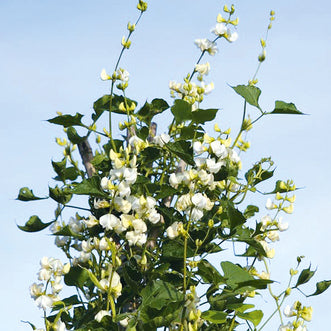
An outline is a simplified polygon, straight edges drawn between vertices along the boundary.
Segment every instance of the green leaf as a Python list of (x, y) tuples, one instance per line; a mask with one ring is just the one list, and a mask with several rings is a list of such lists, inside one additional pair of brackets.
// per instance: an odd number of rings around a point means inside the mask
[(216, 285), (222, 283), (224, 283), (224, 279), (218, 271), (211, 263), (204, 259), (199, 261), (197, 274), (201, 276), (204, 282), (205, 282)]
[(48, 223), (43, 223), (38, 216), (34, 215), (32, 216), (31, 216), (24, 226), (18, 226), (22, 231), (29, 232), (37, 232), (42, 230), (47, 227), (54, 222), (52, 221)]
[(172, 302), (183, 302), (184, 298), (183, 294), (177, 290), (177, 288), (170, 283), (165, 282), (161, 280), (155, 280), (146, 286), (141, 292), (142, 301), (142, 305), (159, 310), (167, 305)]
[(257, 107), (260, 111), (261, 109), (258, 103), (259, 97), (261, 93), (261, 90), (255, 86), (247, 85), (238, 85), (234, 87), (231, 87), (235, 90), (234, 91), (245, 99), (247, 103), (252, 104), (250, 105)]
[(233, 304), (227, 304), (226, 308), (230, 310), (235, 310), (235, 311), (243, 313), (244, 312), (247, 310), (256, 307), (252, 304), (235, 303)]
[(66, 127), (77, 126), (84, 126), (81, 121), (83, 115), (77, 112), (75, 116), (69, 115), (61, 115), (54, 118), (48, 120), (48, 122), (59, 125), (61, 125), (66, 128)]
[(234, 208), (232, 204), (228, 203), (227, 211), (227, 215), (230, 222), (230, 226), (231, 230), (238, 226), (239, 226), (245, 223), (246, 219), (244, 216), (238, 209)]
[(206, 320), (212, 323), (219, 324), (223, 323), (225, 322), (227, 317), (227, 313), (221, 311), (209, 310), (208, 311), (202, 312), (201, 317)]
[(283, 193), (291, 191), (291, 190), (288, 189), (284, 187), (283, 182), (282, 180), (277, 180), (275, 184), (275, 187), (273, 191), (266, 193), (264, 194), (274, 194), (278, 192), (279, 193)]
[(177, 123), (181, 123), (187, 120), (191, 120), (192, 118), (192, 105), (189, 103), (185, 101), (180, 99), (176, 99), (173, 106), (171, 107), (171, 111), (174, 116)]
[(54, 200), (59, 203), (64, 205), (68, 203), (71, 199), (72, 197), (72, 193), (67, 188), (61, 189), (57, 186), (54, 188), (49, 187), (49, 196)]
[(297, 114), (304, 115), (304, 113), (303, 113), (296, 108), (295, 104), (291, 103), (287, 103), (283, 101), (275, 101), (275, 109), (269, 114)]
[(268, 284), (275, 282), (269, 279), (254, 279), (252, 280), (251, 280), (240, 282), (237, 285), (237, 289), (244, 287), (250, 287), (256, 289), (266, 289)]
[(155, 197), (156, 200), (163, 199), (169, 196), (173, 196), (174, 194), (178, 192), (177, 189), (174, 188), (169, 185), (165, 184), (162, 184), (160, 187), (159, 191)]
[(66, 298), (60, 301), (54, 303), (52, 309), (54, 310), (58, 310), (64, 307), (80, 304), (82, 302), (79, 300), (77, 295), (73, 295), (73, 296)]
[(253, 217), (255, 214), (255, 213), (259, 212), (259, 208), (257, 206), (253, 205), (248, 205), (245, 210), (243, 214), (246, 219)]
[(60, 229), (60, 230), (53, 233), (53, 235), (58, 236), (66, 236), (76, 238), (82, 240), (85, 238), (80, 234), (73, 231), (72, 230), (69, 225), (65, 225), (65, 226)]
[(316, 291), (312, 294), (308, 295), (308, 297), (318, 295), (322, 293), (328, 289), (331, 284), (331, 280), (326, 281), (325, 279), (324, 281), (323, 281), (316, 283)]
[(40, 198), (42, 197), (37, 197), (34, 195), (32, 189), (31, 191), (28, 187), (25, 187), (21, 188), (18, 195), (17, 200), (24, 201), (30, 201), (46, 199), (49, 197)]
[(170, 143), (166, 144), (167, 148), (173, 153), (187, 163), (191, 165), (194, 165), (193, 152), (193, 148), (191, 147), (191, 143), (184, 140), (180, 140), (173, 142), (168, 142)]
[(37, 329), (33, 324), (28, 321), (20, 321), (22, 322), (30, 325), (33, 330), (36, 330)]
[(76, 286), (82, 289), (86, 282), (87, 281), (89, 280), (89, 276), (88, 272), (84, 269), (78, 266), (73, 266), (72, 268), (71, 266), (69, 273), (65, 274), (64, 277), (64, 283), (68, 286)]
[(169, 106), (168, 104), (165, 100), (161, 99), (153, 99), (151, 103), (149, 103), (146, 101), (144, 105), (137, 113), (138, 118), (144, 122), (149, 125), (154, 116), (161, 113), (170, 107)]
[(308, 267), (310, 268), (304, 269), (302, 270), (299, 276), (296, 284), (295, 287), (297, 287), (308, 282), (314, 275), (316, 271), (317, 270), (313, 271), (310, 270), (311, 266)]
[(138, 130), (136, 131), (136, 135), (143, 140), (146, 140), (149, 135), (149, 128), (147, 126), (143, 126)]
[(67, 128), (67, 133), (66, 131), (69, 140), (74, 144), (78, 144), (85, 140), (86, 138), (86, 136), (83, 137), (79, 136), (79, 135), (74, 127), (71, 126)]
[(91, 178), (85, 179), (80, 183), (77, 184), (72, 191), (72, 193), (79, 195), (87, 195), (104, 198), (108, 197), (108, 195), (101, 189), (100, 182), (100, 178), (97, 176), (92, 176)]
[(233, 262), (226, 261), (222, 262), (221, 261), (221, 266), (224, 273), (224, 277), (226, 281), (226, 284), (230, 286), (232, 288), (236, 288), (238, 285), (240, 283), (254, 280), (254, 277), (241, 267), (232, 263)]
[[(109, 111), (120, 114), (127, 114), (127, 111), (122, 111), (124, 110), (119, 109), (119, 105), (124, 102), (124, 98), (123, 96), (113, 95), (111, 98), (111, 95), (105, 95), (100, 98), (94, 102), (93, 108), (96, 114), (92, 114), (92, 119), (95, 121), (101, 116), (104, 111)], [(128, 98), (125, 98), (126, 103), (130, 106), (133, 102), (137, 106), (137, 102), (132, 100)], [(112, 98), (111, 107), (110, 109), (110, 101)]]
[(193, 122), (198, 123), (204, 124), (206, 122), (214, 120), (218, 111), (218, 109), (204, 109), (206, 110), (200, 109), (198, 109), (192, 112), (192, 118)]
[(146, 160), (148, 162), (142, 162), (142, 164), (149, 164), (154, 161), (160, 158), (161, 156), (161, 152), (159, 148), (153, 147), (147, 147), (141, 152), (141, 156), (143, 156)]
[[(167, 259), (171, 258), (174, 259), (183, 259), (184, 253), (184, 243), (180, 241), (174, 240), (169, 240), (164, 242), (162, 247), (163, 251), (163, 257)], [(194, 250), (188, 246), (187, 247), (187, 257), (193, 257), (194, 255)]]
[(237, 312), (237, 316), (242, 319), (251, 321), (254, 325), (256, 327), (261, 321), (263, 317), (263, 312), (260, 310), (256, 310), (246, 313)]

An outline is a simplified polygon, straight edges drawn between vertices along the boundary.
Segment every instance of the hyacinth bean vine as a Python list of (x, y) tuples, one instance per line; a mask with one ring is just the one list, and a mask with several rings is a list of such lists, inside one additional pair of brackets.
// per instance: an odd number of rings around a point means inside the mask
[[(289, 281), (280, 293), (273, 293), (273, 281), (269, 269), (270, 260), (275, 256), (274, 243), (289, 226), (280, 215), (292, 214), (296, 185), (290, 180), (276, 180), (272, 192), (260, 192), (259, 183), (272, 179), (275, 168), (271, 158), (262, 158), (243, 174), (242, 167), (242, 156), (249, 148), (247, 133), (261, 117), (279, 114), (302, 115), (294, 104), (277, 100), (272, 111), (263, 110), (259, 104), (260, 89), (257, 85), (257, 73), (266, 56), (266, 38), (262, 39), (257, 71), (248, 83), (230, 87), (243, 101), (243, 116), (239, 132), (233, 133), (227, 128), (221, 129), (215, 121), (213, 134), (205, 132), (205, 124), (215, 120), (219, 108), (203, 109), (203, 100), (214, 88), (213, 83), (206, 80), (211, 66), (204, 59), (217, 53), (217, 41), (224, 39), (230, 43), (237, 41), (235, 8), (224, 6), (212, 31), (213, 39), (198, 39), (194, 42), (201, 52), (192, 70), (182, 82), (169, 81), (172, 103), (156, 98), (140, 106), (126, 95), (130, 74), (120, 66), (122, 55), (131, 46), (131, 36), (147, 8), (147, 2), (139, 1), (137, 7), (139, 16), (135, 24), (128, 23), (128, 37), (123, 37), (120, 55), (112, 73), (102, 70), (100, 79), (110, 83), (110, 92), (94, 102), (91, 120), (83, 118), (82, 114), (61, 114), (47, 121), (64, 128), (66, 138), (55, 140), (64, 150), (64, 158), (52, 162), (57, 184), (49, 189), (49, 197), (37, 197), (28, 187), (20, 188), (18, 200), (29, 201), (50, 198), (56, 202), (55, 218), (45, 223), (35, 214), (19, 229), (28, 232), (38, 232), (48, 227), (55, 238), (55, 245), (63, 251), (66, 262), (50, 257), (42, 257), (37, 282), (31, 285), (30, 293), (38, 307), (44, 311), (44, 327), (40, 329), (27, 322), (35, 330), (158, 330), (266, 330), (272, 317), (279, 317), (279, 330), (307, 330), (306, 323), (312, 319), (312, 308), (297, 301), (284, 309), (284, 301), (290, 302), (291, 290), (297, 290), (311, 279), (315, 272), (310, 268), (300, 269), (302, 257), (297, 257), (297, 266), (290, 270)], [(270, 294), (274, 302), (274, 311), (269, 317), (253, 302), (257, 293)], [(158, 134), (154, 116), (164, 112), (172, 116), (167, 133)], [(255, 195), (265, 196), (267, 213), (258, 218), (259, 206), (246, 203), (246, 197)], [(231, 262), (221, 257), (228, 243), (246, 249)], [(124, 132), (121, 140), (114, 137), (112, 118), (113, 112), (124, 117), (118, 128)], [(84, 196), (88, 203), (88, 208), (70, 204), (73, 196)], [(331, 281), (321, 281), (316, 284), (316, 291), (309, 295), (319, 295), (328, 288)], [(108, 116), (109, 127), (100, 130), (96, 127), (103, 115)], [(76, 208), (77, 212), (66, 222), (62, 214), (64, 210)], [(267, 32), (271, 29), (276, 14), (271, 10)], [(73, 291), (68, 298), (62, 295), (64, 285)], [(91, 147), (90, 142), (92, 135), (96, 135), (97, 148)], [(217, 256), (218, 265), (210, 263), (212, 255)], [(205, 290), (199, 295), (201, 284)], [(247, 114), (252, 110), (252, 118)]]

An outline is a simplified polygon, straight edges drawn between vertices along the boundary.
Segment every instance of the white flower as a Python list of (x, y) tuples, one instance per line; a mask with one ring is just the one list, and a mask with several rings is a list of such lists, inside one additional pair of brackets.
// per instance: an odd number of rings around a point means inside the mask
[(41, 268), (38, 274), (38, 279), (41, 281), (47, 281), (51, 278), (52, 272), (50, 269)]
[(153, 142), (161, 147), (162, 147), (170, 141), (170, 136), (167, 134), (160, 134), (162, 135), (155, 136), (153, 140)]
[(194, 221), (200, 220), (203, 216), (203, 211), (198, 208), (194, 207), (190, 213), (190, 218)]
[(195, 42), (196, 46), (203, 52), (203, 51), (207, 51), (210, 55), (215, 55), (218, 50), (216, 46), (216, 44), (211, 41), (207, 39), (196, 39)]
[(214, 83), (212, 82), (208, 84), (206, 84), (203, 82), (202, 81), (201, 86), (204, 90), (204, 94), (206, 95), (210, 93), (211, 93), (211, 92), (214, 88)]
[(60, 237), (61, 236), (56, 236), (55, 241), (55, 245), (58, 247), (63, 247), (70, 241), (70, 237), (66, 236)]
[(68, 225), (71, 231), (76, 233), (80, 233), (83, 229), (83, 223), (79, 222), (81, 221), (76, 219), (77, 218), (71, 217), (69, 220)]
[(143, 233), (147, 231), (147, 227), (145, 222), (143, 220), (139, 219), (136, 219), (132, 221), (132, 224), (134, 228), (135, 233), (139, 234)]
[(102, 310), (98, 312), (95, 316), (95, 320), (99, 322), (99, 324), (102, 320), (104, 316), (111, 316), (109, 312), (110, 311)]
[(262, 240), (258, 242), (262, 245), (262, 246), (265, 252), (267, 257), (271, 259), (272, 258), (275, 256), (275, 251), (273, 247), (271, 250), (266, 241)]
[(103, 177), (100, 182), (100, 185), (103, 190), (108, 190), (108, 185), (109, 179), (107, 177)]
[(131, 194), (131, 190), (129, 184), (126, 182), (122, 181), (118, 186), (118, 192), (121, 198), (122, 197), (127, 197)]
[(53, 303), (53, 299), (50, 297), (46, 295), (41, 295), (35, 301), (38, 307), (44, 309), (42, 310), (46, 310), (48, 308), (52, 307)]
[(205, 149), (201, 142), (199, 141), (195, 141), (193, 144), (193, 149), (196, 155), (197, 153), (198, 155), (203, 153), (205, 150)]
[[(53, 284), (52, 282), (52, 288), (53, 294), (57, 294), (58, 293), (62, 290), (63, 286), (64, 285), (59, 283), (61, 282), (54, 282)], [(62, 279), (60, 277), (60, 280), (59, 281)]]
[(100, 240), (98, 247), (100, 250), (104, 250), (105, 251), (110, 249), (110, 246), (108, 240), (111, 241), (112, 241), (112, 238), (108, 238), (104, 237)]
[(260, 280), (261, 279), (270, 279), (270, 274), (264, 271), (259, 275)]
[(157, 209), (153, 209), (149, 212), (148, 219), (152, 224), (155, 224), (159, 222), (161, 218), (160, 214), (155, 210)]
[(287, 317), (291, 317), (296, 315), (295, 311), (288, 305), (284, 308), (284, 315)]
[(269, 225), (272, 223), (272, 220), (270, 216), (268, 215), (266, 215), (261, 218), (262, 227), (261, 225), (261, 230), (264, 231), (268, 226)]
[(219, 140), (214, 140), (216, 141), (211, 142), (210, 145), (211, 148), (213, 153), (218, 157), (220, 158), (224, 158), (227, 157), (228, 153), (227, 149), (226, 148)]
[(172, 173), (169, 178), (169, 182), (172, 187), (177, 188), (178, 186), (182, 181), (183, 177), (182, 173), (177, 173), (179, 174), (173, 173)]
[(292, 331), (292, 325), (289, 321), (286, 325), (280, 325), (280, 326), (278, 330), (279, 331)]
[(267, 236), (271, 241), (276, 242), (274, 241), (279, 241), (279, 232), (276, 230), (272, 230), (274, 231), (269, 231), (267, 234)]
[(194, 160), (197, 167), (198, 168), (200, 169), (203, 168), (206, 163), (206, 158), (198, 157), (200, 158), (195, 158)]
[(191, 199), (190, 194), (187, 194), (180, 196), (177, 201), (176, 206), (176, 207), (178, 211), (182, 211), (186, 210), (190, 205), (191, 207)]
[[(127, 200), (124, 199), (120, 197), (115, 197), (114, 202), (115, 207), (117, 211), (121, 212), (126, 214), (130, 212), (131, 208), (131, 203)], [(100, 219), (100, 225), (101, 223), (101, 217)]]
[(170, 226), (166, 229), (167, 237), (168, 235), (169, 239), (173, 239), (177, 237), (179, 234), (178, 229), (179, 231), (179, 227), (182, 227), (182, 223), (177, 221), (175, 222)]
[(91, 216), (90, 214), (88, 219), (85, 219), (83, 220), (85, 224), (88, 228), (92, 228), (94, 226), (98, 224), (98, 220), (92, 215)]
[(196, 64), (195, 67), (195, 71), (196, 71), (201, 75), (208, 75), (208, 74), (210, 70), (210, 65), (208, 61), (207, 63), (203, 64)]
[(90, 252), (86, 253), (88, 252), (81, 252), (80, 254), (79, 261), (83, 263), (84, 263), (88, 262), (91, 256), (91, 253)]
[(122, 68), (121, 68), (116, 71), (117, 77), (117, 79), (122, 80), (120, 81), (127, 82), (129, 79), (129, 72), (126, 70)]
[(277, 224), (279, 231), (285, 231), (287, 230), (289, 226), (287, 222), (283, 223), (282, 221), (282, 217), (280, 217)]
[(120, 224), (120, 220), (115, 215), (111, 214), (106, 214), (100, 217), (100, 225), (107, 230), (112, 230)]
[(131, 184), (135, 183), (135, 182), (137, 178), (137, 169), (135, 168), (125, 168), (123, 174), (123, 176), (127, 184)]
[(210, 158), (212, 159), (207, 159), (206, 162), (207, 169), (212, 173), (216, 173), (220, 171), (221, 167), (225, 165), (225, 162), (223, 161), (216, 162), (214, 158)]
[(55, 324), (57, 325), (54, 325), (54, 331), (65, 331), (67, 330), (66, 327), (65, 323), (60, 320), (57, 320), (59, 321)]
[(211, 30), (211, 32), (218, 36), (221, 36), (227, 33), (227, 28), (224, 23), (217, 23), (215, 27)]
[(94, 248), (93, 239), (91, 238), (90, 237), (87, 241), (83, 240), (81, 244), (82, 250), (85, 252), (91, 252)]
[(269, 198), (268, 198), (265, 206), (267, 210), (268, 209), (269, 210), (274, 209), (274, 205), (271, 199)]
[(191, 199), (193, 204), (200, 209), (205, 209), (205, 208), (207, 204), (207, 200), (208, 198), (201, 193), (197, 193), (193, 195)]
[(61, 224), (57, 221), (56, 221), (51, 225), (50, 230), (54, 235), (57, 231), (58, 233), (62, 228)]
[(240, 162), (240, 158), (236, 151), (230, 148), (228, 150), (228, 155), (230, 159), (233, 163), (238, 163)]
[(227, 35), (226, 38), (228, 41), (233, 42), (237, 40), (238, 38), (238, 34), (237, 32), (233, 32), (229, 29), (228, 28), (226, 35)]
[(40, 284), (33, 283), (30, 287), (29, 290), (30, 290), (30, 294), (33, 299), (35, 299), (41, 295), (42, 295), (43, 291), (43, 285), (42, 283)]
[(100, 76), (101, 80), (106, 81), (106, 80), (110, 80), (112, 78), (107, 74), (105, 69), (102, 69)]
[(127, 327), (129, 322), (129, 318), (127, 317), (123, 319), (119, 321), (119, 322), (121, 326), (126, 328)]
[(198, 174), (199, 178), (202, 184), (202, 185), (209, 186), (209, 190), (210, 188), (211, 190), (215, 188), (214, 180), (214, 176), (211, 174), (209, 174), (204, 170), (203, 169), (198, 172)]
[(136, 147), (136, 145), (139, 145), (143, 143), (143, 140), (138, 137), (139, 136), (133, 135), (134, 136), (130, 137), (129, 141), (129, 145), (133, 146), (131, 147)]
[(134, 231), (128, 231), (126, 234), (126, 239), (127, 239), (130, 246), (135, 245), (142, 246), (145, 242), (146, 244), (147, 239), (147, 235), (143, 233), (137, 233)]
[(147, 209), (151, 209), (155, 207), (156, 203), (156, 201), (153, 197), (149, 197), (149, 195), (146, 199), (145, 205)]
[[(97, 209), (106, 208), (110, 206), (108, 201), (104, 200), (96, 199), (94, 199), (94, 208)], [(85, 224), (85, 221), (84, 222)]]

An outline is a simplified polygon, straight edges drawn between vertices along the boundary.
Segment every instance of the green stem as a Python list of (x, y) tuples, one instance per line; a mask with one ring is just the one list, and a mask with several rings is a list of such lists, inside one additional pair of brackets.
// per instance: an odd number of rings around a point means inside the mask
[(247, 103), (245, 99), (244, 104), (244, 109), (243, 114), (242, 121), (241, 125), (240, 130), (231, 148), (233, 148), (237, 145), (236, 144), (240, 137), (243, 130), (243, 125), (246, 115), (246, 109)]

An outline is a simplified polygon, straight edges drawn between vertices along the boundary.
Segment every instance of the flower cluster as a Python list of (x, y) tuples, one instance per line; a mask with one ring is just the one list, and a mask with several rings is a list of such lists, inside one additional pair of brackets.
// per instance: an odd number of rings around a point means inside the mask
[[(40, 262), (41, 267), (38, 273), (38, 279), (44, 283), (33, 283), (30, 287), (30, 295), (35, 301), (38, 307), (44, 310), (52, 307), (55, 301), (60, 301), (59, 294), (63, 287), (63, 284), (61, 284), (62, 276), (69, 272), (70, 268), (70, 263), (63, 265), (63, 263), (58, 259), (43, 257)], [(51, 288), (51, 292), (47, 294), (49, 284)]]
[(289, 318), (291, 317), (295, 317), (297, 318), (293, 321), (279, 327), (279, 331), (293, 331), (291, 330), (300, 331), (306, 331), (307, 329), (305, 325), (304, 326), (304, 321), (311, 321), (312, 317), (313, 310), (311, 306), (303, 306), (300, 301), (295, 301), (291, 308), (289, 305), (285, 307), (284, 311), (284, 315)]

